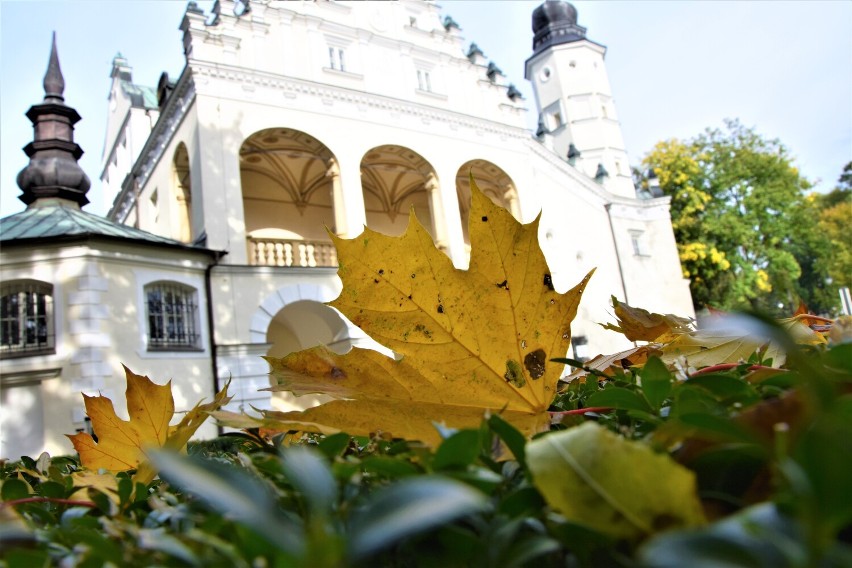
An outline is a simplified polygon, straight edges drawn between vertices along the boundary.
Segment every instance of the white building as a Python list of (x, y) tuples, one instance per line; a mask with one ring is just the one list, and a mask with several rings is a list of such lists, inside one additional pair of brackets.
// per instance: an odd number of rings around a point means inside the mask
[[(596, 324), (609, 320), (610, 295), (652, 310), (691, 316), (692, 303), (677, 255), (666, 198), (637, 198), (604, 62), (605, 47), (588, 40), (571, 4), (549, 0), (533, 12), (533, 51), (525, 66), (541, 115), (537, 134), (525, 130), (527, 103), (474, 44), (468, 46), (452, 19), (441, 19), (437, 4), (420, 0), (392, 2), (289, 2), (220, 0), (207, 16), (190, 2), (182, 22), (186, 67), (174, 83), (163, 75), (155, 92), (133, 84), (127, 60), (114, 60), (108, 127), (101, 178), (113, 204), (109, 220), (182, 243), (201, 258), (194, 280), (173, 280), (199, 307), (191, 322), (201, 333), (171, 340), (148, 323), (144, 278), (128, 280), (124, 291), (113, 288), (111, 267), (99, 266), (90, 274), (105, 281), (104, 294), (121, 293), (138, 326), (138, 341), (116, 341), (114, 351), (133, 350), (142, 372), (156, 378), (183, 377), (210, 397), (216, 382), (232, 377), (237, 405), (287, 405), (257, 390), (269, 384), (262, 355), (280, 355), (321, 342), (341, 351), (370, 340), (323, 303), (339, 293), (335, 254), (324, 226), (345, 237), (357, 236), (364, 225), (393, 235), (403, 232), (411, 206), (458, 269), (467, 267), (468, 172), (489, 195), (525, 223), (541, 214), (540, 239), (557, 289), (566, 290), (597, 266), (572, 329), (575, 345), (590, 355), (625, 348), (624, 339)], [(165, 255), (157, 260), (174, 267), (193, 264)], [(109, 370), (121, 377), (117, 362), (110, 359)]]

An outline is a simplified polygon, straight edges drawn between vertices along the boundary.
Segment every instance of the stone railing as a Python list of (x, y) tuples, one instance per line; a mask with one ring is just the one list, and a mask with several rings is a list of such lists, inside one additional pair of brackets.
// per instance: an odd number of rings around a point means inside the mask
[(329, 242), (318, 242), (248, 237), (248, 246), (249, 264), (258, 266), (307, 267), (336, 267), (338, 264), (335, 247)]

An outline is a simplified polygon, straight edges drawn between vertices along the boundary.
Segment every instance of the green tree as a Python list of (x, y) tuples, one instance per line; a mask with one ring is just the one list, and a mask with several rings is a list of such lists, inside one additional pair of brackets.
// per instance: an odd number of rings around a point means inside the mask
[(814, 208), (817, 219), (817, 239), (821, 240), (821, 244), (809, 260), (814, 266), (812, 273), (805, 271), (802, 281), (809, 277), (811, 282), (806, 281), (802, 282), (803, 287), (814, 290), (814, 307), (823, 311), (832, 312), (839, 306), (838, 288), (852, 286), (852, 238), (849, 231), (849, 221), (852, 217), (852, 162), (848, 162), (844, 168), (834, 190), (826, 194), (813, 194), (808, 198)]
[(722, 309), (756, 308), (775, 313), (791, 313), (801, 296), (806, 303), (814, 299), (810, 289), (800, 280), (805, 273), (811, 281), (826, 277), (825, 268), (814, 258), (823, 258), (830, 248), (828, 242), (819, 232), (817, 205), (806, 193), (811, 186), (794, 166), (786, 148), (777, 140), (769, 140), (735, 120), (728, 120), (723, 129), (709, 129), (690, 140), (670, 140), (659, 142), (642, 162), (657, 175), (662, 191), (671, 197), (671, 214), (684, 275), (690, 279), (694, 303), (698, 309), (709, 306)]

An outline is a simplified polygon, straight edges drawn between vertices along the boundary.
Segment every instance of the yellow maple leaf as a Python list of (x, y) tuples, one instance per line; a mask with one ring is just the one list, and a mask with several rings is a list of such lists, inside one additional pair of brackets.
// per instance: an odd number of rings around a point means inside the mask
[(91, 420), (93, 429), (98, 438), (97, 443), (89, 433), (79, 433), (67, 436), (80, 456), (82, 466), (92, 470), (104, 469), (113, 472), (137, 469), (134, 481), (146, 483), (153, 479), (155, 471), (145, 458), (145, 449), (149, 447), (166, 447), (181, 449), (210, 413), (231, 401), (227, 394), (227, 385), (215, 396), (213, 402), (203, 405), (199, 404), (184, 416), (180, 423), (171, 428), (169, 424), (174, 415), (174, 402), (171, 389), (171, 381), (165, 385), (157, 385), (147, 377), (138, 375), (124, 366), (127, 381), (126, 398), (129, 421), (122, 420), (116, 415), (112, 401), (108, 397), (83, 395), (87, 414)]
[(600, 324), (606, 329), (622, 333), (629, 341), (668, 342), (680, 334), (692, 331), (692, 320), (670, 314), (663, 314), (653, 313), (641, 308), (634, 307), (619, 301), (613, 295), (611, 299), (615, 315), (618, 320), (618, 325), (609, 324)]
[(447, 256), (436, 248), (430, 235), (411, 213), (408, 229), (401, 237), (389, 237), (368, 229), (352, 241), (335, 238), (344, 290), (331, 304), (377, 341), (402, 356), (398, 361), (375, 352), (356, 348), (341, 357), (321, 347), (298, 352), (281, 359), (268, 358), (278, 385), (271, 390), (286, 390), (296, 394), (323, 393), (336, 399), (302, 412), (267, 412), (255, 423), (264, 427), (329, 432), (344, 431), (357, 436), (379, 431), (432, 444), (439, 439), (434, 422), (457, 428), (478, 426), (486, 412), (498, 413), (528, 435), (548, 427), (548, 408), (554, 397), (563, 365), (549, 360), (565, 356), (570, 342), (570, 325), (591, 272), (569, 293), (555, 292), (547, 264), (537, 242), (538, 220), (524, 226), (482, 194), (471, 179), (472, 202), (470, 216), (471, 259), (468, 271), (455, 269)]

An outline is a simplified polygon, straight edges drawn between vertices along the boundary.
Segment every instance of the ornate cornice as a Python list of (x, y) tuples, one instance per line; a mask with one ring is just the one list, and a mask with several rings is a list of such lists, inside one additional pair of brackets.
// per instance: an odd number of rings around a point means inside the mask
[[(217, 80), (223, 80), (243, 85), (255, 85), (279, 90), (286, 96), (306, 95), (322, 99), (365, 106), (380, 110), (414, 116), (447, 124), (519, 139), (526, 139), (530, 134), (525, 128), (513, 126), (486, 119), (468, 116), (462, 113), (441, 109), (403, 100), (285, 76), (218, 63), (214, 64), (204, 62), (192, 61), (192, 71), (194, 76), (205, 76)], [(514, 107), (518, 114), (527, 110), (522, 107)]]

